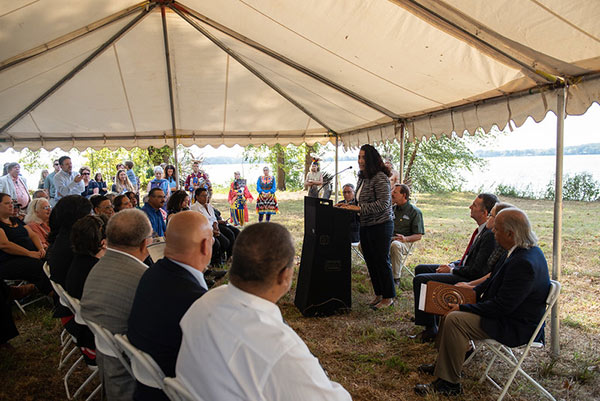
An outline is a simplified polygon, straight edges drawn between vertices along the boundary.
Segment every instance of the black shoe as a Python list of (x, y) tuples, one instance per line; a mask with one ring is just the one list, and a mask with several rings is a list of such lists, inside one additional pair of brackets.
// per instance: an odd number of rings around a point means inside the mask
[(434, 342), (437, 335), (437, 331), (431, 328), (427, 328), (418, 335), (418, 337), (421, 343), (423, 343)]
[(414, 388), (415, 393), (422, 396), (425, 396), (429, 394), (439, 394), (447, 396), (454, 396), (462, 393), (461, 383), (451, 383), (442, 379), (438, 379), (433, 382), (429, 384), (417, 384)]
[(417, 369), (420, 373), (424, 373), (432, 376), (434, 375), (435, 365), (436, 364), (421, 364)]

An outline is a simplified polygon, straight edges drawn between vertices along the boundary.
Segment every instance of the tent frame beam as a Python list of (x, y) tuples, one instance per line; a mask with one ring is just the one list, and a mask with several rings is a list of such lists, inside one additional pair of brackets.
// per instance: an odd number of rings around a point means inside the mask
[[(459, 12), (451, 7), (428, 0), (389, 0), (393, 3), (403, 8), (421, 18), (425, 17), (430, 21), (435, 22), (438, 28), (450, 34), (512, 68), (516, 68), (522, 71), (524, 74), (538, 83), (545, 82), (553, 82), (560, 81), (564, 82), (564, 78), (556, 76), (546, 71), (542, 71), (535, 68), (526, 61), (523, 60), (524, 54), (516, 50), (507, 42), (506, 38), (499, 35), (495, 35), (494, 39), (507, 48), (511, 50), (510, 53), (499, 48), (495, 45), (486, 40), (482, 39), (481, 32), (487, 36), (491, 36), (492, 33), (485, 27), (475, 21), (466, 20), (466, 16), (458, 17)], [(444, 10), (436, 11), (432, 9), (436, 7)], [(467, 27), (470, 22), (475, 27)], [(441, 12), (447, 14), (451, 13), (454, 15), (442, 15)], [(429, 6), (425, 5), (429, 2)]]
[(81, 38), (124, 18), (138, 11), (140, 11), (148, 7), (150, 1), (144, 1), (136, 5), (127, 8), (112, 15), (95, 22), (84, 27), (22, 53), (1, 62), (0, 65), (0, 72), (4, 70), (36, 57)]
[(176, 1), (172, 8), (179, 10), (189, 15), (203, 23), (248, 46), (279, 61), (292, 68), (355, 100), (360, 103), (373, 109), (391, 118), (396, 119), (401, 117), (394, 112), (337, 83), (318, 73), (257, 42), (234, 31), (185, 6)]
[(330, 132), (335, 134), (335, 131), (327, 124), (299, 103), (273, 82), (245, 61), (244, 61), (242, 57), (215, 37), (189, 17), (187, 13), (183, 11), (178, 7), (174, 7), (173, 5), (169, 5), (170, 8), (199, 32), (225, 52), (258, 78), (303, 112), (308, 116)]
[(46, 99), (55, 92), (101, 54), (110, 46), (114, 43), (135, 25), (151, 12), (155, 5), (151, 5), (149, 8), (143, 11), (136, 17), (116, 33), (79, 64), (76, 66), (62, 78), (24, 109), (0, 128), (0, 134), (4, 134), (9, 128), (31, 111), (41, 104)]

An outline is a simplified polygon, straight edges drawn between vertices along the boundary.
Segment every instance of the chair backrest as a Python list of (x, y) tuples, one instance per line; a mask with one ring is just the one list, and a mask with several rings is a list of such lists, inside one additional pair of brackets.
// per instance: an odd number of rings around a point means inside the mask
[(165, 393), (167, 394), (172, 401), (203, 401), (202, 398), (192, 396), (192, 395), (187, 389), (181, 381), (176, 378), (169, 377), (165, 377), (164, 380)]
[(50, 267), (47, 261), (43, 263), (43, 270), (47, 277), (50, 279)]
[(117, 344), (113, 334), (105, 328), (98, 324), (89, 320), (84, 320), (94, 335), (95, 339), (96, 349), (104, 355), (117, 358), (123, 365), (135, 380), (129, 361), (126, 360)]
[(545, 312), (541, 318), (534, 332), (527, 345), (528, 349), (534, 343), (537, 336), (539, 332), (543, 326), (547, 317), (558, 298), (561, 290), (561, 285), (558, 281), (550, 280), (550, 287), (548, 295), (546, 301), (546, 307)]
[(64, 295), (70, 305), (70, 308), (74, 314), (75, 318), (75, 321), (79, 324), (83, 325), (87, 325), (86, 321), (81, 317), (81, 309), (80, 302), (78, 299), (74, 298), (71, 296), (65, 291), (64, 290)]
[(59, 297), (59, 300), (60, 304), (66, 307), (72, 311), (74, 313), (73, 309), (69, 301), (65, 295), (66, 291), (63, 289), (61, 285), (50, 280), (52, 286), (55, 292)]
[(157, 242), (151, 244), (147, 247), (149, 254), (153, 262), (156, 262), (164, 257), (164, 252), (166, 244), (166, 242)]
[(165, 375), (154, 359), (148, 354), (132, 345), (129, 341), (126, 335), (116, 334), (115, 337), (117, 343), (120, 348), (129, 358), (131, 362), (132, 371), (136, 380), (145, 385), (154, 388), (163, 389)]

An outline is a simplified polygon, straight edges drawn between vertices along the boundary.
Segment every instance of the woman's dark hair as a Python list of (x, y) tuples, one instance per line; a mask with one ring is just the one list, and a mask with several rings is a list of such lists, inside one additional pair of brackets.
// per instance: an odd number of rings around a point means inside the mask
[(113, 205), (115, 212), (119, 212), (121, 209), (122, 204), (124, 199), (126, 198), (129, 199), (126, 194), (123, 194), (116, 196), (113, 201)]
[(75, 222), (81, 218), (91, 213), (92, 207), (91, 201), (79, 195), (70, 195), (60, 199), (52, 210), (49, 219), (49, 224), (51, 231), (49, 235), (49, 242), (52, 243), (58, 235), (61, 230), (70, 230)]
[(99, 172), (97, 172), (94, 177), (94, 180), (97, 182), (103, 182), (103, 181), (102, 177), (99, 181), (98, 176), (100, 175), (101, 177), (101, 173)]
[(182, 210), (181, 204), (186, 197), (189, 196), (187, 192), (183, 190), (177, 190), (172, 193), (167, 203), (167, 211), (170, 215), (178, 212)]
[[(7, 197), (11, 198), (12, 197), (8, 194), (4, 193), (0, 193), (0, 202), (2, 202), (5, 197)], [(9, 216), (9, 220), (14, 224), (18, 218), (13, 216)], [(13, 203), (14, 205), (14, 202)]]
[(102, 195), (95, 195), (90, 198), (90, 199), (93, 209), (96, 209), (100, 204), (102, 202), (110, 199), (106, 196)]
[[(165, 177), (163, 178), (175, 177), (175, 167), (172, 165), (169, 164), (165, 166), (164, 171)], [(172, 169), (172, 171), (171, 175), (168, 174), (169, 169)]]
[(6, 196), (10, 197), (10, 195), (5, 193), (1, 193), (0, 191), (0, 202), (2, 202), (5, 196), (6, 198)]
[(381, 156), (377, 150), (371, 145), (367, 144), (361, 146), (360, 150), (364, 151), (365, 159), (365, 166), (364, 170), (360, 171), (358, 175), (361, 178), (371, 178), (375, 176), (378, 172), (383, 171), (389, 178), (391, 175), (391, 171), (384, 163)]
[(102, 246), (101, 241), (106, 238), (105, 227), (109, 217), (103, 215), (97, 216), (89, 215), (81, 218), (73, 224), (70, 237), (72, 248), (74, 253), (79, 254), (95, 256), (100, 251)]

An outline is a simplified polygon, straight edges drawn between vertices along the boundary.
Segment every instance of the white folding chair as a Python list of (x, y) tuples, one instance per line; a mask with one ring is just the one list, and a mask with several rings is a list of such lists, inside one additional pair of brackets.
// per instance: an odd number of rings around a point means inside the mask
[[(83, 390), (98, 374), (98, 366), (87, 366), (91, 370), (90, 374), (71, 397), (68, 383), (68, 379), (75, 369), (84, 359), (83, 354), (68, 371), (64, 378), (64, 384), (66, 393), (69, 400), (77, 398)], [(77, 299), (70, 296), (67, 292), (63, 290), (63, 295), (67, 302), (75, 317), (75, 321), (80, 324), (86, 325), (85, 321), (81, 318), (80, 311), (80, 301)], [(101, 389), (101, 384), (99, 384), (88, 397), (86, 401), (91, 400)]]
[(360, 242), (352, 242), (351, 244), (351, 248), (353, 252), (357, 255), (358, 258), (364, 262), (364, 257), (362, 254), (360, 246)]
[(125, 358), (116, 342), (114, 335), (110, 331), (98, 324), (89, 320), (84, 320), (94, 335), (96, 347), (96, 351), (100, 352), (104, 355), (116, 358), (120, 361), (129, 373), (135, 380), (135, 376), (133, 375), (130, 363)]
[(401, 253), (401, 264), (402, 268), (400, 270), (400, 276), (401, 278), (402, 271), (405, 270), (413, 277), (415, 277), (415, 275), (413, 271), (412, 272), (408, 266), (407, 267), (406, 261), (408, 258), (408, 256), (412, 254), (413, 248), (415, 242), (409, 242), (406, 249), (403, 249)]
[(130, 343), (126, 335), (119, 334), (115, 334), (115, 339), (117, 344), (120, 348), (130, 359), (133, 374), (136, 380), (145, 385), (154, 388), (160, 389), (166, 392), (164, 388), (164, 380), (165, 376), (162, 370), (151, 356), (143, 351), (140, 350)]
[(192, 396), (192, 395), (181, 381), (176, 378), (166, 377), (164, 379), (164, 386), (167, 391), (166, 392), (171, 401), (203, 401), (202, 398)]
[[(535, 330), (529, 341), (525, 346), (517, 347), (522, 349), (522, 354), (519, 359), (513, 352), (511, 348), (491, 339), (487, 339), (482, 341), (494, 354), (480, 380), (482, 382), (487, 379), (498, 389), (502, 391), (497, 401), (502, 400), (506, 394), (517, 373), (521, 374), (542, 393), (551, 400), (555, 401), (554, 397), (534, 379), (523, 370), (521, 366), (524, 360), (532, 347), (539, 347), (543, 345), (539, 343), (535, 343), (535, 340), (553, 306), (557, 300), (560, 292), (561, 286), (558, 281), (551, 280), (551, 285), (546, 302), (546, 309)], [(503, 360), (513, 368), (506, 382), (503, 387), (489, 376), (490, 369), (498, 357)]]
[(164, 242), (157, 242), (150, 244), (147, 248), (150, 256), (153, 262), (156, 262), (164, 257), (164, 252), (166, 244), (166, 242), (162, 241)]

